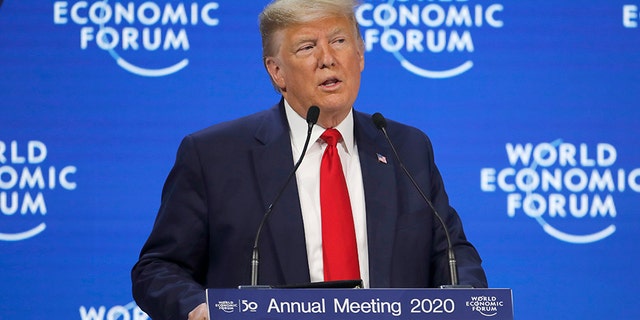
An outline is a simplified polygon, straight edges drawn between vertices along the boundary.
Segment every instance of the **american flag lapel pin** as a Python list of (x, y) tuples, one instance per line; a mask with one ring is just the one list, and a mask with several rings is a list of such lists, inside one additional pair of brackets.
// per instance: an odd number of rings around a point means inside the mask
[(377, 159), (380, 163), (387, 164), (387, 158), (379, 153), (376, 153), (377, 157)]

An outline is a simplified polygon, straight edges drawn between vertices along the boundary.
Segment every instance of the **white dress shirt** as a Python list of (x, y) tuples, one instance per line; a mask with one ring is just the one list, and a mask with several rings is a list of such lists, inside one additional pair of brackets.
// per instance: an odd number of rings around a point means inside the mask
[[(327, 145), (320, 137), (326, 128), (315, 125), (313, 129), (306, 155), (296, 173), (296, 178), (303, 220), (310, 277), (311, 282), (324, 281), (323, 264), (319, 175), (322, 156)], [(337, 146), (345, 176), (353, 214), (358, 253), (360, 272), (365, 288), (369, 288), (369, 273), (365, 197), (358, 151), (354, 136), (353, 110), (347, 116), (336, 128), (341, 134), (343, 139)], [(306, 119), (297, 114), (285, 100), (285, 110), (290, 129), (290, 138), (292, 146), (294, 164), (298, 159), (303, 149), (308, 127)]]

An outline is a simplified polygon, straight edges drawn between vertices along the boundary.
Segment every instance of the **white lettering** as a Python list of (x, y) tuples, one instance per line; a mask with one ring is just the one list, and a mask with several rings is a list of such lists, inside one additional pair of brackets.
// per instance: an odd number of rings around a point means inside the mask
[(82, 27), (81, 29), (80, 42), (80, 46), (82, 50), (86, 50), (88, 46), (88, 42), (94, 40), (93, 32), (94, 28), (92, 27)]
[(468, 6), (462, 6), (459, 11), (455, 6), (450, 6), (445, 24), (449, 26), (455, 25), (460, 26), (464, 25), (467, 27), (471, 27), (473, 23), (471, 15)]
[(67, 2), (61, 1), (57, 1), (55, 2), (54, 3), (54, 8), (53, 13), (54, 17), (53, 18), (54, 24), (66, 24), (68, 20), (67, 21), (66, 15), (68, 11), (67, 10)]
[(565, 197), (560, 194), (550, 194), (549, 197), (549, 215), (550, 217), (554, 217), (557, 215), (564, 217), (566, 216), (566, 211), (564, 207), (565, 207), (566, 202)]
[[(564, 184), (567, 189), (572, 192), (579, 192), (585, 189), (588, 183), (588, 178), (585, 172), (578, 168), (574, 168), (567, 171), (564, 177)], [(574, 182), (574, 178), (577, 178), (577, 182)]]
[(143, 44), (146, 49), (152, 51), (158, 49), (162, 41), (161, 30), (160, 28), (155, 28), (154, 30), (153, 41), (151, 41), (150, 29), (146, 28), (143, 31)]
[(345, 298), (341, 303), (336, 297), (334, 300), (334, 311), (341, 314), (352, 313), (358, 314), (359, 313), (367, 314), (372, 313), (377, 314), (381, 313), (390, 314), (397, 317), (401, 315), (401, 302), (396, 302), (382, 301), (378, 298), (367, 301), (352, 301), (348, 298)]
[(67, 166), (60, 171), (59, 178), (60, 185), (65, 189), (70, 190), (75, 190), (77, 186), (78, 185), (74, 182), (70, 182), (67, 177), (71, 174), (75, 174), (77, 170), (78, 169), (74, 166)]
[(188, 21), (186, 12), (183, 3), (179, 4), (175, 10), (170, 3), (167, 3), (163, 12), (161, 21), (163, 25), (166, 25), (169, 21), (173, 24), (177, 24), (179, 21), (182, 25), (186, 25)]
[(562, 191), (564, 187), (571, 192), (582, 192), (586, 190), (591, 192), (600, 191), (605, 191), (612, 192), (617, 191), (622, 192), (626, 190), (627, 184), (634, 192), (640, 192), (640, 181), (637, 181), (640, 174), (640, 168), (633, 169), (627, 177), (624, 169), (618, 169), (616, 176), (611, 169), (600, 170), (594, 169), (587, 171), (581, 168), (575, 167), (563, 172), (561, 168), (549, 169), (544, 169), (537, 171), (530, 168), (525, 168), (518, 170), (508, 167), (496, 173), (496, 169), (492, 168), (485, 168), (481, 169), (481, 190), (485, 192), (492, 192), (496, 190), (496, 186), (501, 190), (509, 193), (518, 190), (524, 192), (532, 192), (538, 190), (545, 191)]
[(47, 210), (43, 194), (39, 192), (34, 199), (29, 192), (24, 193), (21, 198), (19, 192), (15, 191), (10, 194), (11, 198), (9, 200), (7, 192), (0, 192), (0, 212), (5, 215), (12, 215), (18, 212), (18, 208), (20, 208), (20, 214), (25, 215), (28, 213), (34, 214), (39, 213), (46, 216)]
[(0, 141), (0, 163), (24, 164), (23, 163), (35, 164), (43, 162), (47, 156), (47, 149), (45, 144), (39, 141), (33, 140), (27, 142), (27, 157), (20, 155), (20, 153), (18, 141), (11, 141), (10, 146), (10, 152), (9, 157), (5, 156), (5, 152), (7, 151), (7, 145), (2, 141)]
[(534, 161), (539, 165), (544, 167), (548, 167), (552, 165), (556, 162), (558, 154), (554, 146), (549, 143), (541, 143), (534, 148), (533, 153)]
[(559, 169), (555, 169), (552, 174), (549, 170), (543, 170), (541, 173), (541, 188), (544, 192), (549, 191), (550, 187), (553, 187), (555, 190), (560, 191), (562, 190), (562, 171)]
[(125, 27), (122, 31), (122, 46), (125, 51), (131, 47), (134, 51), (138, 49), (138, 45), (137, 41), (138, 37), (138, 30), (134, 28), (129, 27)]
[(105, 27), (107, 28), (102, 28), (98, 30), (96, 37), (96, 43), (101, 49), (106, 50), (110, 50), (116, 47), (120, 41), (120, 37), (118, 33), (115, 29), (110, 27)]
[(480, 174), (480, 187), (482, 191), (487, 192), (492, 192), (496, 190), (495, 184), (496, 180), (495, 173), (496, 175), (496, 170), (492, 168), (482, 168)]
[[(587, 144), (580, 144), (578, 153), (575, 145), (567, 143), (562, 143), (556, 148), (550, 143), (541, 143), (535, 146), (529, 143), (524, 145), (518, 144), (507, 143), (505, 147), (510, 165), (514, 166), (520, 163), (525, 166), (529, 166), (532, 155), (534, 163), (543, 167), (549, 167), (558, 164), (561, 166), (575, 166), (579, 163), (581, 166), (588, 167), (598, 166), (605, 167), (613, 165), (617, 159), (617, 151), (613, 145), (606, 143), (599, 143), (596, 147), (596, 158), (590, 158)], [(575, 159), (578, 155), (578, 160)]]
[(120, 2), (116, 2), (115, 5), (114, 14), (115, 18), (114, 19), (116, 24), (120, 24), (123, 20), (132, 25), (135, 21), (135, 16), (134, 3), (130, 2), (131, 3), (128, 3), (126, 9)]
[(128, 311), (125, 307), (121, 306), (115, 306), (111, 308), (110, 308), (107, 314), (107, 320), (130, 320), (130, 315)]
[(79, 312), (80, 310), (80, 315), (82, 320), (103, 320), (106, 310), (107, 309), (103, 306), (99, 307), (98, 311), (93, 307), (91, 307), (87, 312), (87, 309), (83, 306), (81, 306)]
[(537, 194), (531, 194), (526, 196), (523, 202), (523, 208), (526, 214), (530, 217), (534, 218), (542, 216), (545, 212), (547, 207), (547, 203), (545, 199), (541, 195)]
[(373, 50), (374, 44), (379, 43), (382, 49), (388, 52), (397, 52), (404, 48), (409, 52), (422, 52), (427, 51), (435, 53), (446, 51), (451, 52), (457, 51), (462, 52), (464, 51), (471, 52), (475, 51), (471, 35), (467, 30), (461, 34), (454, 30), (448, 32), (444, 30), (430, 30), (424, 31), (416, 29), (412, 29), (406, 30), (404, 34), (400, 30), (394, 29), (390, 29), (383, 31), (381, 35), (379, 30), (375, 29), (366, 29), (364, 35), (367, 51)]
[(637, 28), (638, 24), (637, 20), (639, 16), (638, 13), (638, 7), (635, 5), (624, 5), (623, 8), (623, 26), (627, 28)]
[[(156, 3), (147, 1), (141, 4), (138, 8), (137, 13), (137, 17), (139, 22), (145, 25), (152, 25), (158, 22), (161, 16), (161, 12), (160, 8)], [(151, 15), (149, 18), (146, 14), (147, 11), (151, 11)]]
[(517, 209), (521, 208), (522, 196), (518, 193), (512, 193), (507, 195), (507, 212), (509, 217), (514, 217)]
[(588, 187), (589, 191), (595, 191), (596, 189), (599, 191), (604, 191), (605, 189), (610, 192), (613, 192), (615, 189), (615, 185), (611, 171), (607, 169), (601, 175), (598, 170), (593, 170), (590, 177)]
[(502, 28), (505, 23), (496, 17), (496, 13), (505, 10), (501, 4), (494, 4), (489, 6), (485, 9), (482, 5), (475, 5), (472, 10), (470, 6), (466, 5), (457, 6), (451, 5), (447, 7), (437, 4), (429, 4), (422, 7), (416, 4), (409, 6), (402, 4), (395, 6), (386, 3), (375, 6), (366, 2), (358, 7), (355, 14), (358, 22), (361, 26), (367, 28), (376, 25), (382, 27), (390, 27), (396, 25), (399, 27), (405, 27), (409, 25), (416, 27), (420, 26), (420, 23), (427, 27), (433, 28), (445, 26), (448, 27), (482, 27), (485, 21), (490, 26), (494, 28)]
[(12, 215), (16, 213), (18, 209), (18, 192), (12, 192), (10, 202), (7, 197), (7, 193), (5, 192), (0, 192), (0, 212), (1, 212), (5, 215)]
[(111, 19), (113, 12), (111, 7), (105, 2), (94, 2), (89, 9), (89, 18), (91, 22), (97, 25), (102, 25), (106, 23)]
[[(430, 4), (425, 7), (422, 11), (421, 17), (424, 24), (429, 27), (438, 27), (443, 24), (446, 18), (444, 9), (440, 5)], [(435, 13), (435, 16), (432, 20), (432, 13)]]
[(180, 30), (177, 36), (174, 33), (172, 29), (169, 29), (166, 34), (165, 41), (163, 47), (164, 50), (168, 50), (170, 48), (177, 49), (181, 48), (185, 50), (189, 50), (189, 44), (185, 30), (183, 29)]
[(79, 1), (72, 6), (71, 11), (71, 17), (73, 22), (77, 24), (82, 25), (86, 24), (89, 20), (85, 17), (80, 17), (79, 13), (77, 12), (81, 9), (86, 9), (88, 5), (86, 1)]
[(12, 141), (11, 144), (11, 157), (12, 161), (11, 162), (15, 164), (20, 164), (25, 163), (26, 160), (25, 157), (19, 155), (18, 150), (18, 145), (17, 141)]
[(507, 195), (507, 212), (509, 217), (514, 217), (519, 208), (528, 216), (532, 218), (542, 217), (548, 210), (548, 215), (553, 218), (557, 217), (564, 218), (568, 216), (567, 212), (574, 218), (585, 218), (588, 213), (591, 218), (602, 217), (616, 217), (617, 211), (612, 196), (608, 195), (603, 199), (598, 195), (593, 195), (591, 199), (588, 194), (572, 194), (567, 197), (561, 194), (553, 193), (546, 198), (539, 194), (527, 194), (523, 199), (521, 194), (516, 193), (512, 193)]
[(638, 177), (640, 177), (640, 168), (635, 169), (629, 173), (628, 180), (628, 184), (631, 189), (636, 192), (640, 192), (640, 184), (638, 180)]
[[(1, 189), (7, 190), (13, 188), (16, 184), (18, 180), (18, 174), (16, 170), (12, 167), (8, 166), (0, 166), (0, 189)], [(5, 180), (7, 175), (10, 178), (7, 180)]]
[(70, 181), (69, 176), (77, 172), (77, 168), (74, 166), (65, 166), (57, 176), (55, 167), (49, 167), (48, 176), (48, 185), (45, 179), (45, 175), (41, 167), (37, 167), (34, 169), (30, 169), (27, 167), (23, 167), (20, 175), (14, 167), (4, 165), (6, 166), (0, 166), (0, 190), (8, 190), (17, 187), (21, 189), (33, 189), (37, 188), (43, 190), (47, 185), (51, 189), (55, 188), (57, 179), (61, 187), (67, 190), (74, 190), (77, 186), (76, 182)]
[(515, 184), (506, 182), (507, 177), (514, 176), (515, 176), (515, 169), (511, 168), (506, 168), (502, 170), (501, 170), (499, 174), (498, 175), (498, 185), (500, 189), (506, 192), (512, 192), (516, 190), (516, 188)]
[(39, 141), (29, 141), (27, 151), (28, 149), (28, 162), (31, 164), (35, 164), (43, 162), (47, 156), (47, 149), (45, 144)]
[[(161, 28), (153, 28), (153, 34), (149, 28), (142, 29), (142, 37), (139, 30), (131, 27), (126, 27), (122, 29), (120, 34), (115, 28), (109, 27), (100, 28), (95, 36), (96, 44), (101, 50), (110, 50), (120, 45), (123, 50), (138, 50), (140, 47), (139, 39), (142, 38), (142, 47), (148, 51), (153, 51), (159, 49), (162, 44), (163, 50), (175, 49), (174, 50), (181, 49), (187, 51), (191, 47), (185, 29), (180, 29), (176, 35), (173, 29), (168, 29), (163, 37)], [(86, 49), (88, 45), (94, 38), (93, 33), (95, 28), (91, 27), (83, 27), (81, 30), (81, 48)]]
[(598, 195), (596, 195), (593, 200), (592, 207), (591, 205), (590, 215), (592, 218), (597, 216), (598, 212), (601, 217), (606, 217), (608, 213), (612, 218), (616, 217), (617, 213), (615, 205), (613, 199), (610, 194), (606, 196), (604, 203)]
[(536, 171), (532, 169), (526, 168), (519, 171), (516, 175), (515, 181), (518, 189), (525, 192), (529, 192), (537, 189), (540, 183), (540, 178)]
[(529, 143), (525, 145), (518, 144), (514, 145), (508, 142), (505, 147), (510, 165), (514, 166), (518, 163), (518, 159), (524, 166), (528, 166), (533, 148), (532, 144)]
[(496, 12), (500, 12), (504, 10), (504, 8), (502, 4), (494, 4), (490, 6), (489, 6), (485, 12), (485, 19), (489, 25), (495, 28), (500, 28), (504, 26), (504, 22), (495, 18), (494, 15)]
[(217, 26), (219, 23), (219, 19), (216, 18), (212, 18), (208, 13), (212, 10), (216, 10), (219, 8), (219, 4), (215, 2), (212, 2), (208, 3), (204, 6), (203, 7), (201, 11), (201, 16), (202, 20), (206, 25), (211, 26)]
[(24, 189), (27, 185), (32, 189), (36, 187), (36, 184), (42, 190), (45, 186), (44, 178), (40, 167), (36, 168), (33, 174), (31, 174), (28, 168), (24, 166), (20, 179), (19, 184), (19, 188)]
[(157, 3), (151, 1), (147, 1), (137, 4), (133, 2), (129, 2), (125, 4), (118, 2), (111, 4), (105, 1), (99, 1), (89, 5), (88, 1), (81, 1), (75, 2), (68, 10), (68, 2), (64, 1), (55, 1), (53, 7), (53, 19), (55, 24), (66, 24), (68, 21), (67, 14), (69, 13), (72, 21), (76, 24), (81, 25), (85, 25), (90, 22), (98, 26), (103, 26), (111, 22), (117, 25), (125, 23), (131, 25), (137, 22), (147, 26), (158, 24), (186, 25), (190, 22), (192, 25), (196, 25), (200, 20), (205, 24), (209, 26), (217, 26), (219, 23), (219, 19), (214, 17), (212, 11), (219, 9), (219, 3), (215, 2), (209, 2), (203, 5), (200, 11), (198, 2), (192, 3), (189, 12), (185, 7), (185, 3), (180, 3), (175, 6), (169, 3), (165, 4), (162, 9)]
[(27, 192), (24, 197), (23, 202), (21, 208), (21, 214), (26, 214), (28, 209), (31, 214), (40, 213), (44, 215), (48, 212), (44, 201), (43, 193), (37, 193), (35, 200), (31, 197), (30, 193)]
[(124, 306), (115, 306), (111, 308), (107, 311), (106, 306), (101, 306), (97, 309), (91, 306), (88, 310), (85, 306), (81, 306), (79, 309), (81, 320), (105, 320), (105, 314), (106, 316), (106, 320), (123, 320), (127, 319), (138, 320), (147, 320), (149, 319), (148, 315), (141, 310), (137, 305), (131, 311), (129, 314), (129, 310)]
[(583, 143), (584, 144), (580, 144), (580, 164), (583, 166), (587, 167), (591, 166), (595, 166), (595, 160), (593, 159), (589, 159), (588, 154), (588, 149), (587, 145)]
[(597, 146), (597, 162), (598, 166), (602, 167), (611, 166), (616, 162), (617, 158), (617, 152), (614, 146), (610, 144), (606, 143), (599, 143)]

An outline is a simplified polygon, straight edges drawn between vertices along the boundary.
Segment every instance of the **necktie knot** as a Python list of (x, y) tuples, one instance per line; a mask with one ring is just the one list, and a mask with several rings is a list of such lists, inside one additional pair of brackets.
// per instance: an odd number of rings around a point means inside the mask
[(342, 137), (339, 131), (333, 128), (329, 128), (324, 131), (324, 133), (319, 137), (323, 140), (330, 146), (336, 146), (338, 142), (342, 139)]

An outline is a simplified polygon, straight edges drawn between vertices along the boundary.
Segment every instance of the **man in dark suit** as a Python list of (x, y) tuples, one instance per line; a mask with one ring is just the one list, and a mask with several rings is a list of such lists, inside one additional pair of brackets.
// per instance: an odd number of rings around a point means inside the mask
[[(327, 251), (323, 218), (325, 205), (319, 176), (327, 147), (324, 131), (332, 127), (339, 132), (337, 148), (348, 193), (349, 220), (354, 246), (355, 274), (364, 281), (365, 287), (434, 287), (449, 283), (447, 244), (442, 227), (393, 158), (391, 149), (369, 115), (353, 110), (364, 65), (364, 48), (353, 12), (354, 2), (345, 0), (278, 0), (269, 5), (260, 16), (265, 66), (274, 85), (284, 98), (273, 108), (233, 121), (216, 125), (186, 137), (179, 148), (175, 164), (164, 186), (161, 206), (153, 229), (132, 272), (133, 292), (138, 305), (154, 319), (207, 319), (204, 290), (208, 287), (233, 287), (250, 283), (250, 263), (254, 237), (267, 206), (273, 201), (300, 154), (306, 130), (305, 117), (310, 106), (318, 106), (321, 111), (307, 154), (293, 181), (284, 190), (263, 231), (260, 244), (260, 284), (278, 285), (333, 280), (327, 278)], [(466, 239), (459, 216), (449, 204), (440, 174), (434, 162), (431, 144), (427, 136), (417, 129), (390, 121), (387, 129), (408, 169), (433, 203), (447, 225), (457, 257), (460, 283), (480, 287), (488, 286), (479, 255)]]

